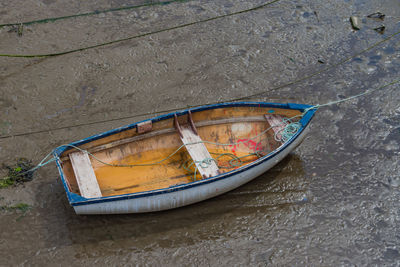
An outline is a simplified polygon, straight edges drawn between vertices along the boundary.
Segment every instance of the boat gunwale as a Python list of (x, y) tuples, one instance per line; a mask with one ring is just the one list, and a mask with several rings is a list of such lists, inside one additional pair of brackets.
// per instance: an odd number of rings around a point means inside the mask
[(243, 106), (254, 107), (280, 108), (287, 109), (298, 110), (303, 112), (308, 109), (306, 113), (300, 118), (301, 127), (292, 138), (268, 154), (250, 163), (228, 172), (219, 175), (204, 179), (170, 187), (146, 191), (88, 199), (70, 191), (63, 173), (60, 155), (66, 151), (73, 149), (65, 146), (61, 146), (54, 149), (53, 154), (56, 159), (56, 164), (60, 174), (61, 179), (69, 201), (72, 206), (87, 205), (105, 202), (145, 197), (177, 191), (214, 182), (221, 179), (225, 179), (245, 171), (264, 162), (273, 158), (288, 147), (304, 130), (308, 125), (315, 113), (317, 109), (310, 109), (312, 105), (289, 103), (284, 104), (282, 103), (255, 102), (231, 102), (226, 103), (207, 105), (194, 108), (190, 108), (162, 115), (137, 122), (92, 136), (69, 144), (70, 145), (77, 146), (97, 140), (118, 133), (135, 128), (140, 123), (148, 121), (155, 122), (173, 118), (174, 114), (179, 116), (187, 114), (189, 111), (194, 112), (198, 112), (212, 109)]

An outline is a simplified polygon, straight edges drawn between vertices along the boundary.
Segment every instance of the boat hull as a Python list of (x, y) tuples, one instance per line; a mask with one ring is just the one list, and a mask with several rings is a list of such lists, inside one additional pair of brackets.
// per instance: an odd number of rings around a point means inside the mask
[(152, 194), (145, 194), (134, 198), (118, 199), (107, 201), (74, 205), (74, 209), (77, 214), (85, 215), (96, 214), (113, 214), (136, 213), (142, 213), (159, 211), (177, 208), (205, 200), (222, 194), (232, 190), (250, 181), (264, 173), (278, 163), (300, 144), (305, 137), (308, 131), (308, 127), (305, 127), (301, 132), (286, 145), (282, 145), (282, 147), (277, 149), (272, 156), (266, 156), (266, 160), (262, 158), (238, 172), (229, 173), (218, 176), (206, 183), (195, 183), (190, 187), (182, 186), (182, 188), (176, 187), (170, 190), (166, 190)]

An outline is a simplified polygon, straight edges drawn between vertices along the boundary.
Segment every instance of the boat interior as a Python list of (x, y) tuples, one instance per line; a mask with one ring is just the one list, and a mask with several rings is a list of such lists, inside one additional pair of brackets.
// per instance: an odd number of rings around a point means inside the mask
[(252, 162), (276, 149), (283, 144), (276, 137), (285, 125), (281, 122), (286, 118), (292, 118), (301, 115), (300, 110), (247, 106), (236, 106), (203, 110), (190, 112), (177, 116), (152, 122), (151, 120), (140, 123), (134, 128), (113, 134), (78, 146), (81, 150), (73, 148), (67, 150), (60, 155), (61, 165), (65, 181), (70, 191), (86, 198), (93, 198), (118, 195), (162, 189), (203, 179), (234, 170)]

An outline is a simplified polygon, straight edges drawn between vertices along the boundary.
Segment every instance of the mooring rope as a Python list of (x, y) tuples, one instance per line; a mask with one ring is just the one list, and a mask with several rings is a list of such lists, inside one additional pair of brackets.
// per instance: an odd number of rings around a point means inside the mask
[(323, 107), (338, 104), (344, 102), (350, 101), (354, 99), (358, 98), (376, 91), (381, 90), (385, 88), (395, 84), (400, 83), (400, 79), (396, 79), (398, 80), (395, 80), (382, 86), (378, 87), (374, 89), (367, 90), (364, 92), (342, 99), (328, 102), (324, 104), (318, 104), (306, 109), (305, 108), (305, 112), (312, 109), (318, 109), (321, 107)]
[(21, 26), (21, 25), (26, 26), (34, 24), (39, 24), (53, 22), (60, 20), (62, 20), (80, 17), (96, 15), (106, 13), (136, 9), (144, 7), (156, 6), (161, 5), (165, 5), (177, 2), (187, 2), (191, 0), (171, 0), (169, 1), (163, 1), (155, 2), (151, 1), (150, 3), (147, 3), (139, 5), (124, 6), (122, 7), (112, 8), (103, 10), (99, 10), (88, 12), (76, 14), (57, 17), (53, 17), (35, 20), (23, 22), (19, 22), (11, 23), (0, 24), (0, 28), (4, 27)]
[[(377, 88), (368, 90), (362, 93), (355, 95), (339, 100), (331, 101), (324, 104), (318, 104), (308, 108), (304, 110), (301, 115), (297, 115), (287, 119), (281, 121), (285, 124), (284, 130), (280, 133), (282, 137), (280, 139), (276, 137), (276, 139), (285, 143), (296, 134), (300, 126), (298, 122), (292, 122), (292, 119), (301, 117), (305, 114), (310, 110), (314, 109), (316, 110), (322, 107), (338, 104), (344, 102), (350, 101), (357, 98), (364, 96), (371, 93), (385, 88), (400, 82), (400, 78)], [(150, 163), (136, 164), (111, 164), (103, 161), (95, 156), (91, 153), (86, 150), (80, 148), (71, 144), (65, 144), (58, 147), (71, 147), (76, 149), (82, 152), (86, 153), (102, 164), (114, 167), (129, 167), (146, 166), (150, 166), (160, 164), (174, 156), (180, 150), (187, 145), (192, 145), (200, 143), (210, 144), (224, 146), (238, 145), (240, 142), (226, 143), (226, 144), (214, 142), (205, 141), (183, 144), (171, 154), (165, 158), (155, 162)], [(33, 172), (42, 167), (56, 160), (55, 156), (51, 157), (54, 152), (50, 152), (40, 163), (33, 168), (27, 171), (18, 174), (18, 176), (22, 176), (28, 173)], [(251, 138), (246, 142), (249, 142), (257, 138), (264, 134), (271, 129), (277, 126), (271, 126), (257, 135)], [(215, 159), (206, 159), (207, 162)], [(4, 180), (9, 177), (5, 177), (0, 180)], [(250, 154), (245, 156), (252, 155)]]
[[(308, 79), (330, 70), (343, 64), (367, 52), (389, 40), (399, 34), (400, 34), (400, 31), (393, 34), (382, 40), (375, 43), (363, 50), (334, 64), (324, 69), (317, 71), (293, 81), (258, 93), (228, 100), (207, 103), (207, 105), (214, 104), (219, 104), (225, 102), (231, 102), (243, 100), (252, 98), (290, 86)], [(173, 109), (163, 110), (138, 114), (132, 116), (128, 116), (109, 119), (72, 125), (49, 129), (43, 130), (12, 134), (8, 135), (0, 136), (0, 139), (22, 136), (47, 132), (57, 130), (68, 129), (74, 127), (78, 127), (108, 122), (117, 121), (125, 119), (129, 119), (142, 116), (149, 116), (147, 115), (166, 113), (182, 110), (184, 108), (175, 108)], [(206, 104), (198, 105), (186, 106), (192, 108), (201, 106)], [(387, 86), (392, 84), (388, 84), (382, 87), (382, 88)]]
[[(318, 104), (308, 108), (304, 110), (302, 114), (294, 116), (290, 118), (286, 118), (282, 119), (281, 124), (285, 125), (283, 129), (279, 132), (275, 133), (274, 137), (276, 141), (280, 141), (285, 143), (291, 139), (298, 131), (301, 127), (301, 124), (298, 122), (291, 122), (295, 118), (302, 117), (309, 111), (313, 109), (317, 110), (322, 107), (333, 105), (352, 100), (382, 89), (400, 82), (400, 79), (398, 79), (379, 87), (374, 89), (368, 90), (362, 93), (358, 94), (339, 100), (331, 101), (324, 104)], [(110, 164), (103, 161), (99, 159), (89, 152), (74, 146), (76, 148), (81, 151), (86, 153), (101, 163), (109, 166), (118, 167), (150, 166), (159, 164), (169, 159), (174, 155), (181, 149), (187, 145), (192, 145), (201, 143), (208, 144), (212, 144), (222, 146), (226, 146), (237, 145), (240, 143), (238, 142), (229, 143), (225, 144), (216, 142), (204, 141), (198, 141), (200, 142), (187, 143), (182, 145), (175, 151), (171, 154), (165, 158), (159, 161), (153, 163), (141, 164)], [(192, 162), (191, 166), (195, 163), (199, 163), (201, 167), (206, 166), (210, 166), (212, 161), (217, 161), (212, 158), (206, 158), (201, 161)], [(280, 126), (278, 125), (274, 125), (261, 132), (261, 133), (249, 139), (248, 139), (247, 143), (261, 136), (274, 127)], [(194, 181), (196, 178), (197, 167), (195, 164)], [(242, 157), (250, 156), (252, 154), (249, 154)], [(281, 137), (277, 138), (279, 134)]]
[(165, 28), (160, 30), (145, 33), (133, 36), (120, 39), (89, 46), (70, 50), (66, 51), (53, 53), (43, 54), (33, 54), (29, 55), (17, 54), (0, 54), (0, 57), (4, 57), (27, 58), (33, 58), (52, 57), (64, 55), (68, 54), (87, 50), (100, 47), (106, 46), (117, 43), (139, 38), (148, 36), (160, 33), (178, 29), (198, 24), (212, 21), (224, 18), (258, 10), (264, 8), (282, 0), (273, 0), (273, 1), (251, 8), (239, 11), (202, 20), (192, 22), (175, 26), (169, 28)]
[[(290, 121), (295, 118), (301, 117), (309, 111), (313, 109), (317, 110), (322, 107), (338, 104), (344, 102), (350, 101), (357, 98), (364, 96), (371, 93), (385, 88), (400, 82), (400, 78), (377, 88), (368, 90), (362, 93), (358, 94), (339, 100), (331, 101), (324, 104), (318, 104), (308, 108), (303, 111), (303, 113), (282, 121), (282, 123), (286, 123), (284, 131), (280, 134), (283, 134), (280, 140), (287, 142), (298, 131), (298, 127), (297, 122), (291, 122), (287, 124), (287, 121)], [(165, 161), (169, 159), (174, 155), (181, 149), (186, 145), (191, 145), (201, 143), (218, 145), (223, 146), (228, 146), (232, 145), (239, 144), (239, 142), (229, 143), (224, 144), (215, 142), (205, 141), (189, 143), (182, 145), (176, 150), (171, 154), (165, 158), (156, 162), (151, 163), (137, 164), (111, 164), (103, 161), (99, 159), (91, 153), (86, 150), (80, 148), (76, 146), (69, 144), (62, 145), (59, 147), (71, 147), (76, 149), (87, 154), (92, 157), (99, 162), (105, 165), (116, 167), (127, 167), (144, 166), (148, 166), (160, 164)], [(34, 171), (56, 160), (54, 156), (50, 158), (53, 152), (50, 152), (40, 163), (33, 168), (29, 170), (22, 173), (17, 174), (17, 176), (23, 176), (23, 175)], [(271, 126), (257, 135), (249, 139), (248, 138), (248, 142), (257, 138), (264, 134), (275, 126)], [(0, 179), (0, 180), (4, 180), (8, 178), (8, 177)]]
[[(301, 115), (297, 115), (287, 119), (281, 120), (285, 125), (284, 130), (280, 133), (282, 138), (277, 138), (275, 134), (275, 139), (281, 141), (285, 143), (293, 137), (297, 132), (300, 128), (299, 122), (292, 122), (292, 119), (296, 118), (301, 117), (309, 111), (313, 109), (317, 110), (322, 107), (338, 104), (344, 102), (350, 101), (357, 98), (364, 96), (371, 93), (385, 88), (400, 82), (400, 78), (377, 88), (368, 90), (362, 93), (358, 94), (339, 100), (331, 101), (324, 104), (318, 104), (305, 109)], [(211, 144), (225, 146), (238, 145), (240, 142), (226, 143), (226, 144), (214, 142), (206, 141), (199, 142), (189, 143), (182, 145), (167, 157), (158, 161), (152, 163), (134, 164), (111, 164), (103, 161), (98, 158), (91, 153), (86, 150), (80, 148), (71, 144), (65, 144), (58, 147), (71, 147), (76, 149), (82, 152), (86, 153), (102, 164), (114, 167), (126, 167), (149, 166), (160, 164), (169, 159), (173, 156), (186, 145), (192, 145), (200, 143)], [(18, 174), (15, 176), (22, 176), (28, 173), (31, 173), (44, 166), (56, 160), (55, 156), (51, 157), (53, 153), (52, 151), (44, 157), (40, 163), (33, 168), (27, 171)], [(277, 126), (271, 126), (257, 135), (251, 138), (246, 142), (249, 142), (257, 138), (264, 134), (269, 130)], [(205, 162), (210, 162), (210, 160), (216, 160), (214, 159), (205, 159), (204, 163)], [(5, 177), (0, 180), (8, 179), (8, 177)], [(194, 180), (195, 179), (197, 170), (195, 172)]]
[[(285, 125), (284, 128), (279, 131), (275, 132), (274, 137), (275, 140), (281, 142), (285, 143), (286, 142), (294, 136), (301, 127), (301, 124), (298, 122), (292, 122), (290, 118), (288, 119), (284, 118), (281, 122)], [(305, 114), (305, 112), (302, 113)]]

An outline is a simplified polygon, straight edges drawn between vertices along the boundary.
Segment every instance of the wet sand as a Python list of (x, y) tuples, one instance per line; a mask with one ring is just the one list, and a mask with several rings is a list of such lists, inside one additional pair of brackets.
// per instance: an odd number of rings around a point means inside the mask
[[(207, 201), (175, 210), (149, 214), (108, 216), (77, 216), (69, 205), (55, 165), (51, 164), (39, 170), (32, 182), (0, 190), (0, 206), (28, 203), (32, 208), (24, 214), (17, 211), (0, 210), (0, 265), (60, 265), (64, 266), (99, 265), (258, 265), (306, 265), (321, 266), (352, 265), (397, 265), (400, 259), (399, 204), (400, 94), (398, 84), (356, 100), (338, 105), (321, 108), (313, 120), (309, 136), (293, 153), (268, 172), (236, 190)], [(246, 100), (314, 104), (340, 99), (375, 88), (399, 78), (400, 60), (400, 36), (396, 36), (383, 44), (335, 68), (289, 86), (275, 88), (329, 67), (400, 30), (400, 3), (396, 0), (382, 2), (354, 0), (338, 1), (282, 1), (266, 8), (99, 48), (57, 57), (33, 59), (0, 57), (0, 163), (11, 165), (20, 157), (31, 159), (36, 163), (57, 146), (149, 117), (155, 112), (229, 100), (266, 91), (263, 95)], [(0, 28), (0, 53), (39, 54), (64, 51), (171, 27), (249, 8), (264, 3), (264, 1), (191, 1), (26, 26), (21, 37), (7, 27)], [(29, 0), (0, 3), (0, 23), (23, 21), (142, 3), (146, 1), (75, 1)], [(353, 31), (348, 18), (354, 14), (362, 19), (361, 31)], [(369, 19), (365, 16), (378, 11), (386, 14), (384, 21)], [(372, 29), (383, 24), (387, 27), (383, 36)]]

